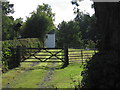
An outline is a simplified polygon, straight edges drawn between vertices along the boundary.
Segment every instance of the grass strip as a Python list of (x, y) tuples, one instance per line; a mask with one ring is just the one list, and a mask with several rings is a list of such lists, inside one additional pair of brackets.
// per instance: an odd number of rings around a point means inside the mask
[[(21, 66), (7, 72), (8, 73), (3, 73), (2, 78), (2, 84), (3, 88), (18, 88), (23, 87), (27, 88), (28, 86), (28, 89), (31, 85), (33, 88), (37, 87), (37, 82), (40, 82), (43, 76), (44, 76), (45, 70), (46, 69), (45, 66), (47, 66), (47, 63), (40, 63), (36, 65), (31, 67), (31, 65), (34, 63), (30, 62), (25, 62), (21, 63)], [(32, 86), (31, 84), (32, 82)]]
[(83, 68), (80, 67), (80, 64), (76, 63), (75, 63), (73, 64), (72, 64), (67, 67), (63, 69), (57, 69), (55, 70), (53, 75), (51, 81), (50, 80), (47, 84), (46, 82), (46, 87), (51, 86), (49, 87), (58, 88), (74, 88), (76, 84), (77, 86), (82, 79), (81, 72), (82, 70), (83, 72)]

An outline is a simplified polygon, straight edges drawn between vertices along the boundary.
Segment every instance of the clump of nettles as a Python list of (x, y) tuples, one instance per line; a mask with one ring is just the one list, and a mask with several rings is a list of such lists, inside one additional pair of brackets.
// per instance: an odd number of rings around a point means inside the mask
[(89, 61), (88, 61), (84, 71), (82, 73), (83, 79), (81, 85), (82, 88), (119, 88), (120, 86), (120, 58), (119, 60), (120, 53), (112, 51), (106, 51), (104, 52), (100, 52), (94, 55), (92, 59)]

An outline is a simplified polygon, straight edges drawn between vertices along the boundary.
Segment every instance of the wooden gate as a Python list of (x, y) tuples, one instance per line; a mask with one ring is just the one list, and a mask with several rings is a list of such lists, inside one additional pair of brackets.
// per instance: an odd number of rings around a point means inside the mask
[(51, 61), (58, 62), (62, 62), (60, 61), (64, 62), (64, 57), (65, 59), (64, 54), (65, 56), (64, 51), (64, 49), (62, 48), (20, 48), (20, 53), (21, 51), (20, 56), (21, 60), (20, 58), (21, 62), (25, 61), (23, 62), (28, 62), (25, 60), (30, 59), (36, 59), (37, 61), (44, 62), (53, 62)]
[[(66, 48), (23, 48), (19, 47), (17, 50), (17, 57), (19, 61), (20, 59), (20, 62), (62, 62), (64, 63), (64, 67), (65, 67), (70, 64), (68, 63), (71, 62), (75, 62), (84, 63), (85, 61), (85, 64), (88, 59), (89, 61), (91, 57), (97, 52), (99, 52), (95, 49), (72, 49), (68, 48), (70, 49)], [(30, 60), (27, 60), (28, 59)], [(34, 59), (36, 60), (33, 60)]]
[(68, 55), (68, 49), (66, 48), (29, 48), (17, 47), (16, 51), (18, 51), (16, 53), (17, 57), (16, 61), (17, 60), (20, 62), (63, 62), (63, 64), (64, 62), (63, 67), (65, 67), (69, 64)]

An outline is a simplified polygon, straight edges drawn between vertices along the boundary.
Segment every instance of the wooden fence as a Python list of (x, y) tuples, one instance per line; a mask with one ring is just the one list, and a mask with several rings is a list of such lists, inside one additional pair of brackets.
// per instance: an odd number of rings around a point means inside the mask
[(70, 48), (72, 49), (68, 49), (68, 52), (69, 62), (74, 62), (85, 63), (92, 58), (93, 55), (98, 52), (97, 49), (84, 49), (76, 48), (78, 49)]
[[(64, 64), (64, 66), (70, 65), (68, 64), (74, 62), (84, 63), (89, 60), (90, 60), (90, 59), (94, 54), (98, 52), (96, 49), (77, 49), (79, 48), (75, 49), (69, 48), (70, 49), (66, 48), (25, 48), (17, 47), (16, 52), (17, 50), (16, 54), (17, 52), (17, 60), (19, 60), (21, 62), (30, 62), (32, 61), (28, 61), (27, 59), (36, 59), (35, 62), (37, 59), (37, 62), (63, 62)], [(33, 63), (34, 61), (32, 60)]]

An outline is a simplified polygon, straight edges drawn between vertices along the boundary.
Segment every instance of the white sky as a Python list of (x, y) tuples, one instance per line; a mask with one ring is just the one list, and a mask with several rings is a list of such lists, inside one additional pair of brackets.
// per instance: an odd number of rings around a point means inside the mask
[[(11, 4), (14, 4), (14, 8), (15, 12), (13, 15), (14, 18), (17, 19), (15, 18), (20, 18), (20, 17), (24, 19), (25, 20), (26, 20), (26, 16), (30, 16), (30, 13), (34, 11), (34, 9), (35, 11), (38, 5), (42, 5), (43, 3), (48, 4), (51, 6), (52, 10), (52, 12), (56, 14), (55, 17), (55, 22), (53, 23), (58, 24), (64, 20), (64, 21), (68, 21), (72, 20), (75, 16), (73, 13), (74, 4), (73, 6), (70, 2), (72, 1), (70, 0), (7, 0), (10, 1)], [(87, 0), (83, 0), (85, 1), (80, 2), (80, 4), (79, 8), (83, 11), (85, 10), (86, 12), (90, 13), (91, 16), (94, 12), (94, 9), (91, 9), (91, 5), (92, 1)]]

